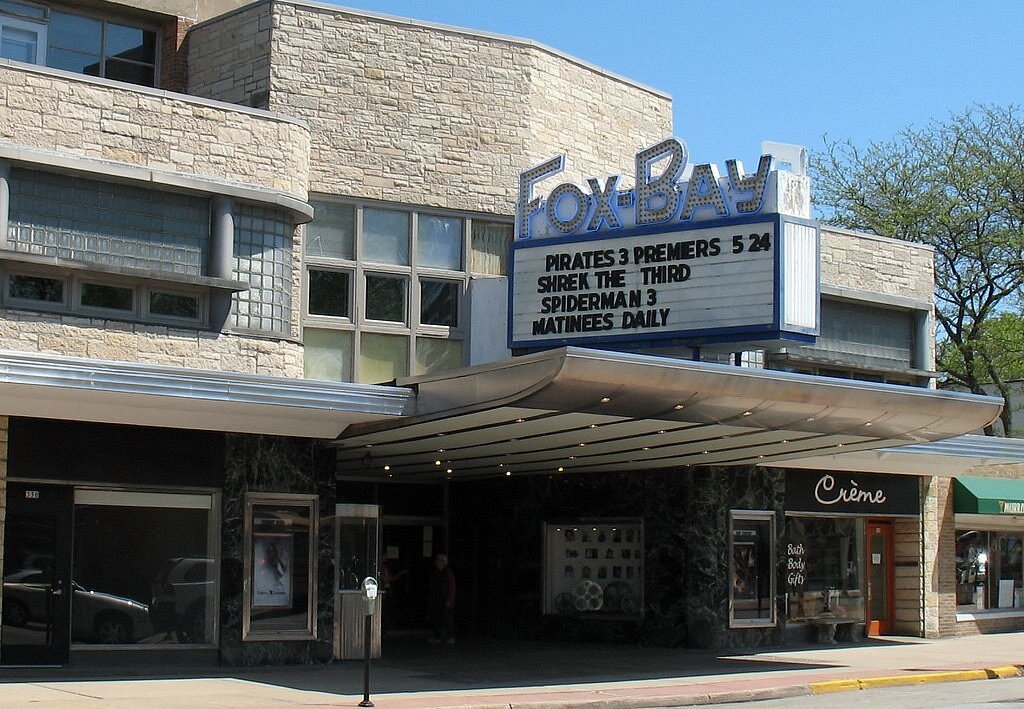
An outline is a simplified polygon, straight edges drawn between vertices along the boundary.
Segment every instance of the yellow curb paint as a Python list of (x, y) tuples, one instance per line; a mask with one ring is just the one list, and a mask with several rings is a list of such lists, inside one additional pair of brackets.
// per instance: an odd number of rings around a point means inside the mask
[(1007, 678), (1020, 676), (1021, 672), (1020, 668), (1016, 666), (1004, 666), (1002, 667), (991, 668), (986, 670), (990, 678), (994, 679), (999, 678)]
[(855, 679), (847, 680), (834, 680), (811, 683), (809, 685), (812, 694), (820, 694), (856, 690), (860, 689), (859, 681)]
[(865, 689), (870, 688), (900, 686), (929, 683), (962, 681), (988, 679), (989, 677), (985, 670), (970, 670), (968, 671), (960, 671), (916, 674), (885, 677), (869, 678), (860, 680), (861, 687)]
[(1012, 677), (1020, 675), (1020, 670), (1014, 666), (1006, 666), (992, 669), (913, 674), (859, 679), (832, 680), (808, 684), (812, 694), (820, 694), (883, 687), (903, 686), (928, 683), (964, 681)]

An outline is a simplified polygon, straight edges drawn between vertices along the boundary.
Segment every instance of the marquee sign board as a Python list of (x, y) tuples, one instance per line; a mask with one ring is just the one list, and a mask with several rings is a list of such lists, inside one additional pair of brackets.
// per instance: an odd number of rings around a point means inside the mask
[[(757, 173), (742, 176), (742, 165), (729, 160), (729, 177), (722, 178), (713, 165), (696, 165), (689, 182), (675, 182), (687, 158), (681, 142), (669, 139), (637, 154), (636, 188), (617, 192), (618, 176), (608, 179), (603, 190), (596, 179), (589, 180), (591, 195), (568, 182), (554, 188), (546, 199), (532, 197), (535, 183), (563, 169), (563, 156), (529, 169), (521, 175), (516, 238), (512, 249), (509, 285), (509, 346), (513, 349), (537, 349), (567, 345), (665, 346), (679, 343), (693, 347), (716, 343), (790, 340), (813, 343), (818, 331), (819, 271), (818, 223), (772, 212), (761, 213), (766, 187), (774, 182), (770, 156), (762, 156)], [(651, 164), (668, 159), (669, 164), (659, 176), (652, 177)]]

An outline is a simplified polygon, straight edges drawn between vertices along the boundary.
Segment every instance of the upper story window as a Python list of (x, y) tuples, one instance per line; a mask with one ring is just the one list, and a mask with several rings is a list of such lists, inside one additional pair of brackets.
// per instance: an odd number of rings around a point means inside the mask
[(84, 15), (28, 3), (0, 0), (0, 57), (20, 61), (39, 64), (87, 75), (108, 78), (148, 86), (155, 86), (157, 56), (157, 36), (154, 30), (94, 16)]
[(312, 378), (373, 383), (416, 374), (428, 374), (460, 368), (467, 357), (468, 319), (465, 304), (470, 272), (498, 275), (503, 272), (503, 252), (507, 250), (512, 231), (511, 224), (480, 220), (463, 215), (424, 210), (331, 202), (315, 203), (316, 217), (305, 227), (305, 301), (303, 334), (306, 376)]

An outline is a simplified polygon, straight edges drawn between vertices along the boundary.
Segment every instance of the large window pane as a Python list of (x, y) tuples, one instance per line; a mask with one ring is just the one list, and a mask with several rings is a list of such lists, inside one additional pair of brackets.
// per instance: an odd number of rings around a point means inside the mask
[(406, 304), (406, 280), (402, 278), (396, 278), (366, 275), (365, 315), (367, 319), (395, 322), (405, 322)]
[(68, 71), (97, 77), (101, 75), (100, 58), (96, 55), (67, 49), (51, 47), (48, 52), (47, 59), (48, 66)]
[(409, 265), (409, 215), (405, 212), (366, 208), (363, 212), (362, 250), (361, 260), (404, 265)]
[(151, 314), (194, 320), (199, 318), (199, 301), (197, 296), (154, 291), (150, 293), (149, 309)]
[(730, 512), (730, 527), (731, 531), (729, 559), (730, 626), (769, 626), (775, 624), (774, 603), (774, 513), (744, 512)]
[(51, 47), (58, 47), (92, 54), (99, 58), (102, 48), (102, 22), (91, 18), (55, 11), (51, 11), (48, 42)]
[[(215, 556), (211, 539), (212, 498), (208, 495), (166, 495), (88, 491), (76, 493), (73, 571), (72, 642), (88, 644), (214, 643), (214, 612), (216, 597)], [(158, 530), (174, 530), (174, 534), (160, 534)]]
[(421, 313), (420, 320), (421, 324), (427, 324), (458, 327), (459, 285), (455, 283), (423, 280), (421, 284)]
[(417, 339), (416, 346), (416, 374), (430, 374), (454, 370), (460, 368), (462, 364), (462, 342), (457, 340), (451, 340), (436, 338), (426, 338), (422, 337)]
[(304, 331), (304, 374), (305, 378), (333, 381), (352, 381), (353, 343), (353, 332), (346, 331), (312, 328), (306, 327)]
[(418, 219), (417, 266), (459, 270), (462, 265), (462, 219), (455, 218), (425, 215), (420, 215)]
[(155, 86), (153, 65), (146, 65), (112, 59), (108, 59), (105, 63), (105, 78), (146, 86)]
[(354, 208), (347, 205), (316, 203), (314, 220), (306, 225), (305, 254), (312, 256), (319, 256), (346, 259), (354, 259)]
[(105, 42), (106, 40), (105, 53), (107, 58), (117, 58), (131, 60), (137, 62), (152, 64), (155, 62), (155, 33), (141, 29), (112, 23), (107, 23)]
[(350, 279), (348, 272), (325, 271), (310, 269), (309, 274), (308, 313), (314, 315), (322, 315), (340, 317), (349, 317)]
[(788, 602), (787, 615), (791, 621), (814, 617), (827, 613), (858, 619), (864, 619), (864, 584), (862, 573), (865, 555), (863, 545), (863, 520), (840, 518), (788, 517), (786, 521), (785, 556), (786, 572), (784, 577)]
[(359, 381), (363, 383), (382, 383), (408, 375), (408, 357), (409, 339), (404, 336), (376, 334), (363, 332), (361, 336), (359, 367)]

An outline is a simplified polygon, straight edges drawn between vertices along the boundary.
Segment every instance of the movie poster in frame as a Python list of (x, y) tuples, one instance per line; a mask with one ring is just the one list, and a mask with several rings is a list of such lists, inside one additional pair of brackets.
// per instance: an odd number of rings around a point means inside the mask
[(253, 581), (252, 608), (291, 607), (293, 595), (293, 535), (286, 533), (253, 533)]

